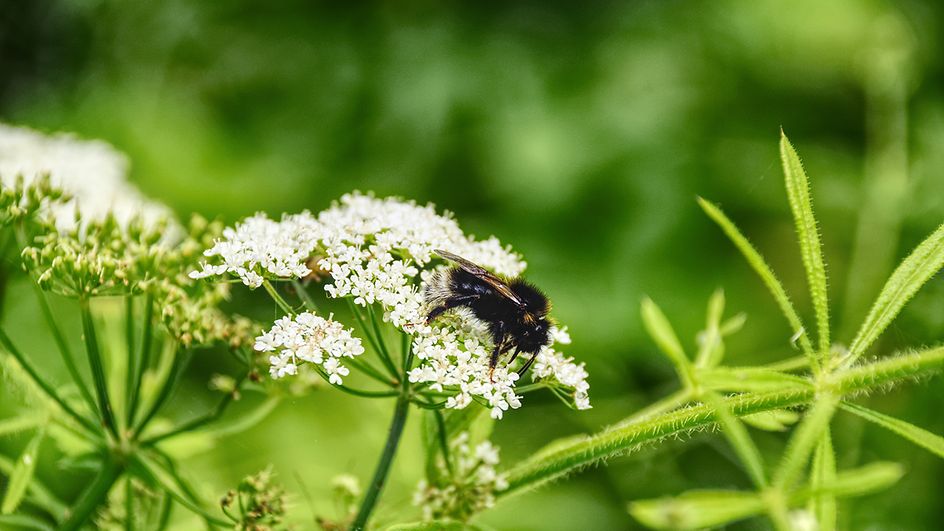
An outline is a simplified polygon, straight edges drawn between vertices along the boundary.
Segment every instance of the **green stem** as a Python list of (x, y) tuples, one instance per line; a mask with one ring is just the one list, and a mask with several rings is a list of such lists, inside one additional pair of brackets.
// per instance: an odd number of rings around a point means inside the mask
[(297, 313), (294, 310), (277, 291), (268, 279), (263, 280), (263, 286), (267, 292), (285, 314), (289, 316), (293, 316)]
[[(385, 484), (388, 475), (400, 440), (402, 435), (409, 409), (410, 395), (410, 389), (408, 379), (404, 373), (401, 384), (401, 389), (395, 407), (393, 417), (384, 449), (370, 485), (351, 528), (354, 531), (362, 531), (365, 527)], [(407, 362), (404, 372), (408, 371), (412, 360), (412, 353), (408, 355)]]
[(58, 325), (55, 319), (46, 297), (41, 288), (34, 282), (30, 282), (40, 306), (42, 312), (47, 325), (52, 334), (64, 363), (70, 375), (78, 388), (80, 393), (86, 402), (91, 411), (96, 411), (97, 407), (95, 401), (75, 363), (74, 358), (62, 331)]
[(97, 436), (99, 432), (94, 423), (85, 417), (81, 415), (60, 397), (58, 392), (47, 382), (43, 379), (32, 365), (27, 361), (25, 357), (15, 346), (2, 328), (0, 328), (0, 342), (8, 352), (12, 355), (33, 381), (48, 397), (54, 401), (70, 416), (77, 422), (92, 434)]
[(83, 329), (83, 334), (86, 346), (87, 355), (92, 374), (98, 400), (102, 421), (106, 428), (118, 439), (118, 434), (111, 403), (108, 394), (106, 378), (100, 350), (99, 349), (88, 297), (83, 295), (79, 300)]
[(176, 386), (189, 361), (190, 356), (188, 352), (181, 353), (175, 350), (172, 366), (161, 388), (157, 397), (147, 412), (134, 428), (134, 433), (139, 433), (143, 430), (162, 407), (172, 393)]
[(104, 461), (103, 465), (94, 481), (85, 492), (71, 511), (67, 519), (59, 529), (63, 531), (70, 531), (77, 530), (90, 521), (94, 513), (106, 500), (109, 492), (124, 470), (124, 465), (109, 455)]
[(368, 340), (373, 350), (382, 361), (384, 365), (390, 373), (394, 380), (399, 381), (399, 375), (393, 366), (384, 358), (382, 349), (379, 343), (380, 338), (375, 338), (363, 317), (358, 307), (348, 297), (347, 301), (351, 312), (354, 316), (361, 330)]
[(317, 307), (314, 301), (303, 284), (300, 280), (292, 278), (291, 283), (299, 297), (302, 301), (307, 310), (314, 312), (317, 312)]
[(134, 314), (134, 297), (129, 294), (124, 296), (125, 316), (125, 345), (126, 363), (125, 404), (125, 426), (130, 427), (133, 422), (133, 413), (134, 409), (132, 405), (135, 386), (135, 376), (137, 372), (138, 357), (135, 351)]
[[(140, 397), (140, 389), (142, 382), (144, 373), (148, 370), (150, 365), (153, 346), (153, 336), (154, 304), (153, 295), (149, 293), (145, 298), (145, 303), (143, 322), (143, 329), (140, 350), (140, 364), (133, 373), (134, 379), (131, 385), (128, 412), (128, 426), (134, 426), (134, 419), (138, 409)], [(133, 338), (129, 338), (129, 357), (133, 356), (134, 348)]]

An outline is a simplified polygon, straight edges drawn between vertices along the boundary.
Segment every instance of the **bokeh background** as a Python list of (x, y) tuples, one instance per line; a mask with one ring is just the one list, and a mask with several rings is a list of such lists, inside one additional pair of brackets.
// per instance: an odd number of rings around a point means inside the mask
[[(637, 306), (645, 294), (659, 302), (690, 345), (703, 323), (706, 298), (719, 286), (727, 292), (730, 312), (746, 311), (748, 324), (730, 343), (732, 362), (758, 363), (792, 356), (788, 329), (761, 284), (694, 202), (697, 195), (719, 202), (765, 253), (808, 318), (809, 305), (782, 183), (777, 147), (780, 126), (792, 137), (811, 177), (829, 265), (837, 341), (847, 341), (894, 263), (944, 219), (944, 74), (941, 36), (944, 5), (934, 2), (763, 0), (593, 2), (357, 3), (294, 1), (146, 2), (0, 0), (0, 119), (49, 131), (66, 130), (106, 140), (131, 156), (133, 182), (184, 216), (194, 212), (232, 222), (255, 212), (317, 211), (351, 189), (406, 197), (454, 211), (467, 232), (497, 236), (526, 255), (529, 278), (546, 289), (574, 339), (570, 353), (587, 362), (594, 410), (575, 414), (548, 395), (529, 396), (525, 407), (499, 423), (493, 436), (509, 464), (556, 437), (598, 430), (674, 389), (673, 372), (642, 332)], [(302, 530), (313, 525), (313, 514), (333, 515), (326, 497), (332, 476), (347, 471), (367, 480), (386, 434), (390, 405), (322, 391), (284, 403), (260, 426), (188, 458), (187, 471), (213, 499), (244, 476), (272, 463), (294, 498), (293, 516)], [(707, 434), (621, 459), (532, 493), (511, 498), (479, 518), (497, 529), (635, 529), (626, 501), (698, 488), (749, 486), (721, 438)], [(879, 458), (903, 461), (909, 473), (893, 490), (843, 507), (847, 529), (935, 529), (944, 515), (944, 466), (930, 455), (840, 413), (836, 434), (840, 468)], [(880, 352), (944, 339), (944, 277), (927, 285), (884, 338)], [(874, 407), (944, 434), (944, 383), (938, 378), (870, 399)], [(397, 460), (378, 522), (415, 517), (409, 498), (421, 472), (416, 417)], [(205, 380), (221, 368), (212, 355), (199, 359), (187, 391), (174, 399), (184, 415), (212, 399)], [(35, 312), (13, 286), (5, 318), (11, 326), (35, 327)], [(57, 476), (54, 460), (40, 470), (62, 493), (76, 492), (86, 478)], [(771, 459), (781, 451), (783, 436), (760, 433), (758, 442)], [(10, 454), (25, 442), (13, 438), (0, 446)]]

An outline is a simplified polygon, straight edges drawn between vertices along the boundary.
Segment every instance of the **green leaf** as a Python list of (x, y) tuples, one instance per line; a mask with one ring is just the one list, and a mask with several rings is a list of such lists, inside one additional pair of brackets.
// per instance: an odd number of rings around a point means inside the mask
[(829, 494), (838, 498), (856, 497), (870, 494), (887, 488), (899, 481), (904, 474), (904, 468), (898, 463), (880, 461), (854, 469), (838, 472), (833, 482), (824, 482), (817, 488), (811, 488), (806, 492), (800, 491), (798, 496), (815, 496), (823, 494)]
[(905, 421), (885, 415), (864, 407), (850, 403), (844, 403), (839, 406), (844, 410), (850, 412), (891, 431), (943, 458), (944, 458), (944, 438)]
[(742, 254), (769, 290), (780, 308), (794, 334), (798, 334), (799, 343), (804, 353), (812, 357), (813, 349), (806, 331), (799, 316), (781, 283), (765, 260), (720, 208), (699, 196), (698, 203), (705, 212), (723, 231)]
[(847, 366), (851, 364), (867, 351), (874, 342), (897, 316), (901, 310), (920, 288), (944, 266), (944, 223), (938, 229), (917, 246), (912, 252), (894, 271), (882, 289), (851, 345), (849, 351)]
[(697, 378), (700, 384), (712, 390), (730, 392), (759, 392), (774, 391), (794, 387), (809, 387), (810, 383), (805, 379), (794, 375), (759, 367), (742, 367), (738, 368), (722, 367), (699, 371)]
[(791, 425), (795, 424), (799, 418), (799, 414), (794, 411), (782, 409), (772, 410), (745, 416), (741, 419), (747, 424), (758, 429), (775, 432), (784, 431)]
[(9, 514), (15, 511), (21, 502), (33, 477), (37, 461), (39, 449), (44, 437), (44, 430), (40, 429), (29, 442), (17, 460), (10, 477), (6, 492), (0, 507), (0, 514)]
[(708, 528), (723, 525), (761, 514), (765, 509), (765, 503), (758, 493), (738, 491), (707, 490), (688, 492), (676, 497), (651, 500), (643, 500), (630, 503), (629, 511), (634, 518), (647, 527), (654, 529), (663, 529), (682, 530)]
[(27, 416), (13, 417), (8, 419), (0, 420), (0, 436), (8, 435), (35, 428), (43, 422), (42, 416), (34, 415)]
[(725, 299), (723, 290), (719, 289), (714, 292), (709, 300), (705, 329), (698, 337), (699, 347), (695, 363), (696, 367), (715, 367), (723, 360), (724, 348), (721, 331), (721, 321), (724, 309)]
[[(27, 490), (28, 495), (28, 499), (31, 503), (44, 510), (58, 519), (62, 519), (67, 509), (66, 505), (52, 493), (50, 489), (40, 482), (38, 478), (34, 475), (33, 479), (30, 483)], [(0, 472), (8, 476), (11, 475), (15, 467), (15, 463), (4, 456), (0, 456)]]
[(694, 382), (691, 372), (691, 365), (676, 334), (668, 320), (656, 303), (647, 297), (641, 302), (641, 312), (644, 325), (649, 335), (664, 354), (668, 357), (675, 367), (679, 377), (687, 388), (691, 388)]
[(831, 346), (830, 339), (827, 279), (820, 240), (819, 231), (813, 210), (808, 179), (798, 155), (782, 130), (781, 132), (780, 149), (788, 198), (794, 218), (803, 263), (806, 270), (810, 293), (816, 316), (818, 328), (819, 348), (821, 355), (827, 355)]
[(815, 451), (811, 475), (811, 487), (816, 493), (810, 503), (810, 508), (816, 517), (819, 527), (819, 531), (835, 531), (837, 523), (837, 512), (836, 499), (832, 494), (824, 492), (824, 487), (836, 482), (836, 471), (835, 456), (829, 429), (824, 433)]

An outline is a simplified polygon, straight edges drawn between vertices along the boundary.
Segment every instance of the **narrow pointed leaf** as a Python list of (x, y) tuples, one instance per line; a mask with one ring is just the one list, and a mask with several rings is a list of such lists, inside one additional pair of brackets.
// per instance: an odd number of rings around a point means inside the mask
[(829, 352), (830, 342), (827, 279), (818, 227), (813, 210), (808, 179), (798, 155), (786, 136), (781, 133), (780, 149), (788, 198), (794, 218), (803, 263), (806, 270), (810, 293), (816, 315), (819, 341), (819, 351), (824, 354)]
[(772, 295), (787, 320), (793, 334), (799, 334), (798, 340), (803, 352), (809, 356), (813, 355), (813, 349), (807, 333), (798, 314), (788, 296), (783, 286), (770, 267), (761, 255), (718, 206), (702, 198), (698, 198), (698, 203), (705, 212), (722, 230), (743, 255), (748, 263), (761, 279)]
[(39, 430), (29, 442), (17, 460), (10, 477), (0, 509), (0, 514), (10, 514), (18, 508), (26, 493), (34, 474), (40, 445), (44, 437), (44, 430)]
[(721, 321), (725, 303), (724, 291), (719, 289), (714, 292), (709, 301), (705, 328), (698, 337), (699, 347), (695, 363), (696, 367), (715, 367), (721, 362), (724, 352), (724, 346), (721, 331)]
[(385, 528), (385, 531), (478, 531), (483, 528), (477, 526), (453, 520), (432, 520), (434, 521), (414, 522), (410, 523), (396, 524)]
[(0, 420), (0, 436), (8, 435), (35, 428), (43, 422), (42, 417), (35, 415), (27, 416), (12, 417), (8, 419)]
[(838, 498), (845, 498), (863, 496), (885, 489), (899, 481), (904, 474), (904, 469), (900, 464), (891, 462), (875, 462), (855, 469), (839, 471), (832, 482), (824, 482), (817, 488), (813, 488), (808, 492), (799, 491), (800, 496), (814, 496), (824, 494), (829, 494)]
[(867, 350), (897, 316), (901, 310), (920, 288), (944, 266), (944, 223), (939, 228), (915, 248), (912, 252), (894, 271), (882, 289), (851, 345), (848, 365), (864, 354)]
[(751, 492), (713, 490), (688, 492), (676, 497), (632, 502), (629, 507), (629, 511), (634, 518), (647, 527), (654, 529), (663, 529), (682, 530), (708, 528), (719, 526), (761, 514), (765, 509), (764, 501), (758, 494)]
[(645, 298), (642, 302), (641, 307), (642, 319), (647, 332), (663, 353), (668, 357), (675, 367), (680, 378), (688, 388), (694, 383), (691, 374), (691, 365), (675, 332), (668, 320), (656, 303), (649, 298)]
[[(62, 519), (68, 507), (46, 486), (34, 475), (34, 476), (27, 489), (27, 499), (33, 504), (41, 508), (58, 519)], [(9, 477), (12, 473), (16, 465), (15, 462), (3, 456), (0, 456), (0, 472)]]
[(888, 416), (864, 407), (850, 403), (842, 403), (841, 408), (889, 430), (930, 451), (940, 457), (944, 458), (944, 438), (903, 420)]
[(823, 435), (815, 451), (811, 475), (811, 487), (816, 493), (810, 503), (813, 513), (816, 517), (819, 527), (819, 531), (835, 531), (837, 523), (837, 508), (835, 496), (830, 493), (823, 492), (824, 487), (836, 482), (836, 467), (835, 458), (830, 431), (828, 429)]
[(42, 520), (33, 516), (22, 514), (13, 514), (9, 515), (0, 515), (0, 529), (10, 530), (10, 531), (19, 529), (26, 530), (53, 531), (54, 527)]

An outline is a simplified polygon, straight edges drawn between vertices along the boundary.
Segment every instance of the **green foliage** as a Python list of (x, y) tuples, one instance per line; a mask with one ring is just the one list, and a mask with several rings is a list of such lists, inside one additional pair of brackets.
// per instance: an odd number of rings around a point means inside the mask
[(10, 476), (9, 482), (0, 507), (0, 514), (8, 515), (15, 511), (22, 501), (32, 480), (38, 460), (39, 449), (45, 435), (44, 430), (40, 429), (32, 438), (17, 460)]

